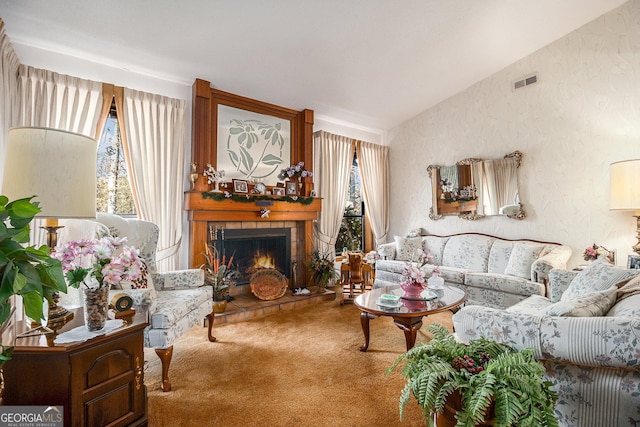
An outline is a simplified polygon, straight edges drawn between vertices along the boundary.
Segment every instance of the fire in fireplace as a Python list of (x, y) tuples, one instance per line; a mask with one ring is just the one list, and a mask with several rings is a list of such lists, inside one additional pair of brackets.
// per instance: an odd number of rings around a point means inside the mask
[(270, 228), (266, 229), (217, 229), (210, 233), (210, 238), (221, 255), (234, 256), (234, 266), (238, 272), (236, 283), (240, 285), (249, 283), (252, 274), (263, 268), (273, 268), (290, 278), (291, 274), (291, 230), (287, 228)]

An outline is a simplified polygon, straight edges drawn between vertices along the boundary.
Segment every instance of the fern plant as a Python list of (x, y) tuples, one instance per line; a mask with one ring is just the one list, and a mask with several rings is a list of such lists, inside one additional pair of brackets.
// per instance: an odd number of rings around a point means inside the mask
[(553, 410), (558, 396), (551, 388), (551, 383), (543, 379), (545, 368), (539, 361), (535, 360), (532, 349), (524, 349), (518, 352), (507, 346), (485, 338), (471, 341), (468, 345), (458, 342), (443, 325), (433, 324), (428, 329), (434, 336), (430, 342), (413, 348), (398, 358), (388, 370), (388, 374), (403, 364), (402, 373), (408, 380), (400, 395), (400, 419), (402, 419), (406, 404), (414, 397), (422, 408), (425, 424), (433, 427), (435, 415), (443, 413), (446, 401), (456, 395), (460, 397), (460, 406), (455, 415), (458, 427), (482, 425), (491, 409), (493, 418), (490, 422), (494, 426), (559, 426)]

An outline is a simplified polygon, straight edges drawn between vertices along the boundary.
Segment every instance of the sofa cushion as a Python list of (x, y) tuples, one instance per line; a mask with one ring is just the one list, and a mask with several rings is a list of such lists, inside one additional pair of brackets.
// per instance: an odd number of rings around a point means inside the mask
[(465, 274), (464, 281), (465, 285), (480, 288), (496, 290), (513, 294), (530, 296), (534, 294), (545, 295), (545, 288), (544, 284), (539, 283), (513, 276), (503, 274), (491, 273), (485, 273), (469, 272)]
[(495, 273), (504, 274), (506, 268), (508, 264), (511, 253), (513, 249), (514, 243), (510, 241), (496, 240), (491, 247), (488, 265), (488, 273)]
[(378, 260), (376, 263), (376, 272), (385, 272), (397, 274), (402, 274), (403, 270), (407, 265), (407, 263), (394, 260)]
[(393, 236), (396, 244), (396, 260), (407, 261), (417, 261), (419, 256), (423, 253), (422, 243), (422, 237), (413, 237), (409, 238), (398, 236)]
[(153, 280), (148, 270), (147, 264), (144, 260), (140, 259), (141, 265), (141, 273), (139, 278), (135, 280), (123, 280), (117, 285), (112, 287), (112, 289), (139, 289), (154, 288)]
[(546, 307), (538, 312), (542, 315), (574, 317), (597, 317), (602, 316), (609, 311), (616, 301), (617, 288), (614, 286), (603, 291), (593, 292), (577, 297), (571, 300), (562, 300)]
[(618, 300), (621, 300), (630, 297), (634, 295), (640, 294), (640, 274), (638, 274), (627, 282), (622, 282), (618, 283), (618, 291), (617, 296)]
[(504, 272), (505, 274), (520, 277), (526, 279), (531, 279), (531, 266), (533, 263), (539, 256), (545, 246), (543, 245), (534, 245), (522, 243), (515, 243), (511, 252), (507, 266)]
[(478, 235), (457, 235), (451, 237), (446, 244), (443, 253), (443, 261), (441, 265), (480, 272), (487, 272), (489, 253), (492, 245), (496, 239), (488, 236)]
[(393, 243), (389, 243), (378, 245), (377, 251), (381, 258), (387, 260), (391, 260), (395, 259), (396, 255), (396, 242), (391, 242)]
[(618, 299), (611, 309), (607, 312), (605, 316), (612, 317), (625, 317), (640, 318), (640, 294), (636, 294), (627, 298), (621, 299), (623, 300)]
[(614, 266), (603, 260), (597, 260), (578, 273), (571, 282), (568, 288), (561, 296), (560, 301), (569, 301), (574, 300), (582, 295), (593, 292), (606, 290), (620, 282), (627, 280), (636, 275), (639, 271), (630, 270)]
[(507, 308), (506, 311), (523, 314), (531, 315), (533, 316), (538, 315), (541, 310), (551, 305), (551, 301), (547, 298), (543, 296), (539, 295), (531, 295), (531, 296), (521, 301), (514, 305)]
[(445, 246), (449, 239), (449, 237), (427, 236), (422, 236), (423, 245), (423, 249), (428, 250), (432, 257), (430, 263), (437, 265), (443, 265), (443, 254)]

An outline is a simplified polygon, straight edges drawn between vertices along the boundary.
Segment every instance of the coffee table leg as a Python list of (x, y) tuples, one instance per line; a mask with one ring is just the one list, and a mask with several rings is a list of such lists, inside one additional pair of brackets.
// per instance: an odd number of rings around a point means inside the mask
[(369, 344), (370, 334), (369, 323), (370, 319), (374, 319), (379, 316), (362, 311), (361, 314), (361, 324), (365, 339), (365, 345), (361, 346), (360, 351), (365, 352), (367, 351)]
[(394, 318), (394, 324), (399, 328), (404, 331), (406, 343), (406, 347), (407, 351), (411, 349), (415, 344), (416, 339), (418, 330), (420, 329), (423, 323), (422, 321), (422, 317), (414, 317), (410, 318)]

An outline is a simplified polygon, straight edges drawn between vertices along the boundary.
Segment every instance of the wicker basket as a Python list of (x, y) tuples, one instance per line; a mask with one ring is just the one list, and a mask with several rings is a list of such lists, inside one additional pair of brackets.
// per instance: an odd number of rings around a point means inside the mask
[(258, 298), (262, 300), (271, 300), (283, 297), (288, 289), (288, 281), (283, 274), (274, 269), (265, 268), (258, 271), (251, 276), (250, 283), (250, 287), (253, 294)]

